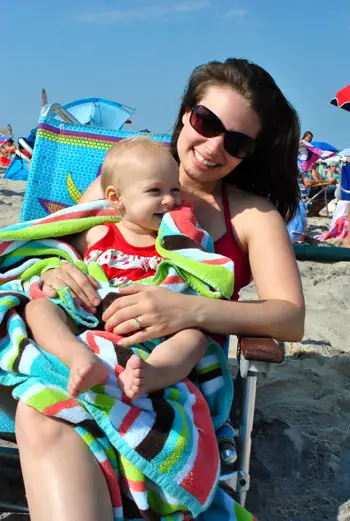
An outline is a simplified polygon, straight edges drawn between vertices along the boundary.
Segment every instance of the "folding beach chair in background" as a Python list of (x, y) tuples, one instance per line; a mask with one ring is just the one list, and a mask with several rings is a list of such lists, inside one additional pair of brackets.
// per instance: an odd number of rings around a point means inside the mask
[[(77, 203), (82, 193), (100, 173), (104, 156), (114, 143), (122, 139), (140, 134), (121, 130), (115, 131), (82, 125), (61, 107), (57, 105), (44, 107), (39, 122), (28, 181), (21, 216), (21, 222), (44, 217), (49, 214)], [(238, 449), (238, 458), (234, 468), (230, 467), (232, 472), (224, 473), (223, 477), (230, 488), (235, 491), (235, 498), (244, 506), (250, 483), (249, 471), (251, 450), (251, 437), (255, 407), (257, 375), (266, 375), (270, 363), (282, 363), (284, 356), (283, 345), (271, 339), (259, 338), (238, 338), (237, 356), (239, 371), (235, 381), (235, 396), (232, 411), (232, 417)], [(2, 416), (0, 426), (4, 434), (0, 436), (15, 441), (12, 423)], [(147, 131), (146, 136), (166, 144), (170, 144), (170, 136), (162, 134), (151, 135)], [(9, 505), (0, 504), (0, 511), (10, 511)], [(222, 453), (223, 463), (230, 463), (227, 459), (227, 454)], [(6, 457), (6, 451), (1, 451), (0, 456)], [(56, 118), (58, 110), (60, 117)]]
[(309, 190), (304, 184), (302, 176), (303, 172), (299, 170), (298, 181), (302, 201), (303, 201), (307, 211), (310, 216), (313, 216), (314, 212), (318, 213), (316, 212), (325, 206), (326, 210), (327, 217), (329, 217), (327, 189), (329, 185), (329, 181), (322, 181), (311, 186), (319, 190), (311, 197), (309, 195)]

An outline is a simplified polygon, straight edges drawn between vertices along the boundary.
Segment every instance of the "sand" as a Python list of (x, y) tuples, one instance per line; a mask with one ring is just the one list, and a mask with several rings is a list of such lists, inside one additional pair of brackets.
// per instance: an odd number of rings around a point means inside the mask
[[(259, 380), (253, 444), (251, 487), (248, 506), (260, 521), (350, 521), (350, 315), (350, 263), (321, 264), (312, 262), (300, 262), (299, 267), (302, 278), (307, 307), (305, 338), (299, 343), (286, 343), (286, 357), (282, 365), (272, 367), (270, 375)], [(0, 227), (17, 222), (26, 182), (0, 180)], [(313, 234), (323, 229), (330, 222), (325, 218), (310, 219), (309, 228)], [(253, 284), (242, 292), (242, 298), (255, 299), (255, 290)], [(5, 476), (0, 473), (0, 490), (3, 489)], [(24, 517), (13, 515), (5, 519), (16, 521)]]

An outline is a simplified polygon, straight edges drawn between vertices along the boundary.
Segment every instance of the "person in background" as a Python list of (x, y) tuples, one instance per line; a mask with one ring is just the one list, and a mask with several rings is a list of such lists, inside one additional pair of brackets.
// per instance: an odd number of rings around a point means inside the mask
[(309, 175), (308, 177), (316, 183), (324, 182), (324, 178), (322, 176), (319, 172), (318, 167), (316, 164), (312, 164), (314, 165), (311, 165), (309, 171)]
[[(316, 166), (317, 165), (312, 165), (307, 172), (300, 171), (300, 175), (302, 176), (303, 183), (305, 187), (305, 188), (310, 189), (315, 185), (325, 181), (324, 180), (321, 175), (320, 175)], [(312, 196), (309, 191), (309, 196), (312, 197)]]
[(15, 155), (16, 151), (16, 147), (12, 138), (11, 138), (3, 145), (1, 153), (5, 156), (7, 157)]
[(338, 168), (337, 170), (337, 165), (336, 163), (332, 163), (327, 171), (326, 177), (327, 181), (328, 179), (332, 185), (335, 185), (339, 183), (340, 178), (340, 174)]
[(301, 161), (306, 161), (308, 157), (308, 153), (307, 148), (303, 143), (305, 141), (309, 143), (311, 143), (313, 138), (313, 135), (311, 131), (306, 131), (303, 135), (299, 143), (298, 160)]

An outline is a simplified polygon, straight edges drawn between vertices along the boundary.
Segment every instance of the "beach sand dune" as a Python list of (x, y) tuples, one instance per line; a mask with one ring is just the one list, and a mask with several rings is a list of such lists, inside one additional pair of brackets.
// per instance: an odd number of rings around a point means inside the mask
[[(259, 381), (252, 461), (252, 480), (248, 506), (260, 521), (350, 521), (350, 299), (350, 263), (323, 264), (304, 262), (299, 264), (306, 298), (307, 312), (305, 336), (301, 343), (287, 344), (285, 362), (280, 366), (273, 366), (269, 375)], [(0, 179), (0, 227), (18, 221), (25, 186), (25, 182), (16, 182)], [(255, 299), (254, 285), (242, 291), (242, 298)], [(1, 490), (5, 490), (5, 475), (0, 473)], [(9, 516), (9, 521), (18, 521), (25, 518), (17, 515)], [(313, 229), (317, 228), (318, 220), (312, 220)], [(16, 481), (19, 491), (21, 486), (18, 476)], [(10, 485), (12, 493), (15, 488), (13, 481)], [(234, 356), (233, 348), (230, 356)]]

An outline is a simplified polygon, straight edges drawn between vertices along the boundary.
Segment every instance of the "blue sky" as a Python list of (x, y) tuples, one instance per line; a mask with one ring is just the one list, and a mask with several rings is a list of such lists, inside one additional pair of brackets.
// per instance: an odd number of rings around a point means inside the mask
[(36, 125), (40, 111), (40, 89), (45, 86), (50, 102), (66, 103), (77, 98), (95, 96), (117, 101), (136, 108), (132, 129), (146, 128), (159, 132), (169, 131), (174, 121), (187, 78), (196, 65), (214, 59), (222, 60), (228, 57), (248, 58), (267, 69), (299, 113), (303, 130), (312, 129), (316, 140), (328, 142), (339, 148), (350, 147), (350, 114), (328, 104), (336, 91), (350, 83), (350, 2), (343, 0), (243, 0), (98, 0), (30, 0), (1, 0), (2, 79), (0, 89), (0, 128), (10, 121), (16, 136), (25, 135)]

